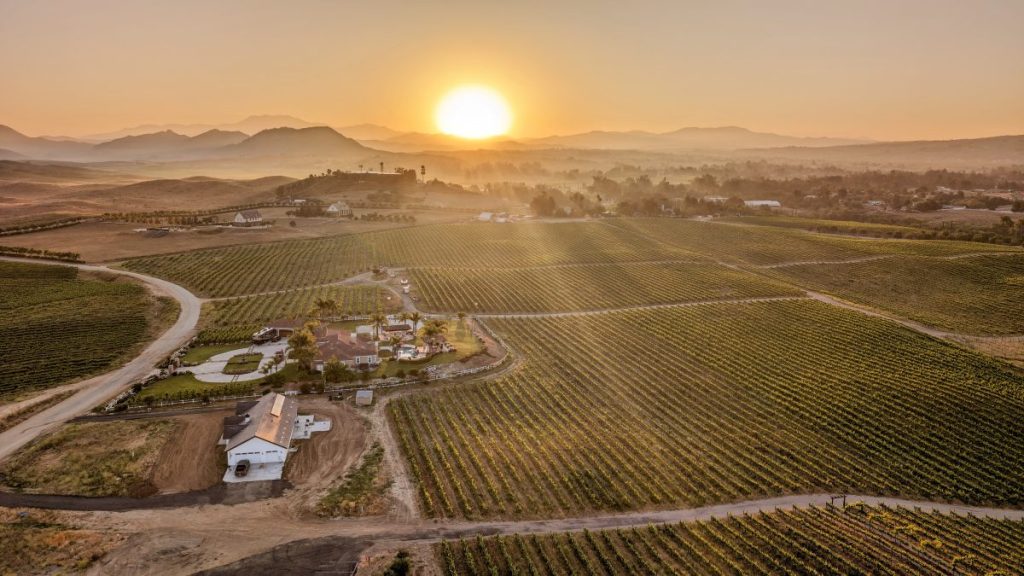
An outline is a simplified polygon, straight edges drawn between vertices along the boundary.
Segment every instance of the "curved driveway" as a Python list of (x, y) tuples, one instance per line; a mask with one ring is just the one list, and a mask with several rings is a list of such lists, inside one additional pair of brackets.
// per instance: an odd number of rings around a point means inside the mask
[(76, 416), (87, 412), (106, 401), (153, 371), (155, 365), (176, 350), (194, 335), (200, 314), (201, 300), (183, 287), (167, 281), (142, 274), (95, 265), (5, 257), (0, 260), (35, 264), (72, 266), (84, 271), (112, 273), (127, 276), (141, 281), (155, 294), (172, 297), (179, 303), (180, 311), (177, 320), (169, 329), (153, 341), (137, 356), (119, 368), (76, 384), (78, 392), (69, 398), (33, 416), (0, 434), (0, 462), (30, 441)]

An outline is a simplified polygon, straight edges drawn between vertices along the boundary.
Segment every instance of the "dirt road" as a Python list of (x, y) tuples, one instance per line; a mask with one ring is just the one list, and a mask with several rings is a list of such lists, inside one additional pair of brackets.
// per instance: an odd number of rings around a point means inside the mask
[(201, 301), (186, 289), (173, 283), (146, 275), (101, 266), (16, 258), (2, 257), (1, 260), (36, 264), (73, 266), (85, 271), (112, 273), (128, 276), (141, 281), (155, 294), (174, 298), (180, 304), (180, 312), (176, 321), (167, 331), (152, 342), (136, 357), (120, 368), (84, 381), (78, 385), (78, 392), (66, 400), (44, 410), (0, 434), (0, 462), (30, 441), (54, 429), (64, 422), (106, 401), (150, 373), (156, 364), (178, 348), (194, 335), (200, 314)]
[[(268, 550), (304, 549), (303, 543), (325, 543), (327, 537), (343, 537), (340, 543), (371, 542), (377, 552), (447, 539), (515, 533), (530, 534), (643, 526), (651, 524), (687, 522), (815, 505), (823, 506), (832, 502), (832, 494), (805, 494), (695, 508), (543, 520), (477, 522), (416, 519), (398, 521), (385, 517), (333, 520), (302, 518), (290, 513), (285, 499), (227, 506), (217, 505), (202, 507), (203, 522), (196, 522), (196, 509), (142, 510), (118, 513), (93, 513), (76, 518), (76, 523), (85, 527), (112, 530), (130, 535), (127, 544), (111, 552), (95, 566), (102, 573), (161, 574), (187, 574), (220, 566), (243, 567), (245, 563), (233, 564), (247, 558), (265, 556)], [(862, 502), (872, 505), (899, 506), (937, 512), (1024, 521), (1024, 510), (989, 508), (849, 494), (847, 503)]]

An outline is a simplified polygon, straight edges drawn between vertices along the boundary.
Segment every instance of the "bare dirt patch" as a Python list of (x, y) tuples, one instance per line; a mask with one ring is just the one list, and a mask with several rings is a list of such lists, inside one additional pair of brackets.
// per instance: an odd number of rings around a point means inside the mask
[(229, 410), (184, 416), (173, 418), (177, 427), (170, 441), (166, 443), (160, 452), (152, 474), (152, 482), (159, 492), (163, 494), (201, 490), (220, 483), (226, 464), (222, 454), (223, 448), (216, 444), (223, 430), (223, 418), (234, 413)]
[(243, 559), (227, 565), (196, 573), (205, 576), (218, 576), (262, 574), (292, 575), (303, 576), (311, 574), (349, 576), (359, 561), (361, 552), (372, 544), (368, 541), (342, 537), (321, 538), (295, 541), (275, 547), (263, 553)]
[(354, 464), (365, 448), (367, 439), (365, 422), (351, 405), (341, 402), (332, 402), (324, 398), (301, 399), (298, 412), (305, 414), (312, 413), (318, 420), (329, 419), (333, 422), (330, 431), (313, 434), (309, 440), (298, 442), (299, 450), (289, 458), (285, 478), (298, 488), (314, 488), (323, 487), (342, 476), (347, 469)]

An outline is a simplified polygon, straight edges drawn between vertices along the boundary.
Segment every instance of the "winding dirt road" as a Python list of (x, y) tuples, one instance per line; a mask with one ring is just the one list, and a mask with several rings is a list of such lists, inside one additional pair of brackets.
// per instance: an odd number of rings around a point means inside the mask
[[(834, 494), (821, 493), (777, 497), (692, 508), (604, 515), (594, 514), (579, 517), (542, 520), (495, 521), (436, 520), (412, 518), (376, 517), (329, 520), (292, 515), (285, 499), (234, 505), (211, 505), (202, 507), (202, 522), (196, 522), (197, 508), (181, 508), (156, 511), (98, 512), (78, 517), (76, 521), (87, 527), (120, 532), (129, 537), (128, 544), (112, 551), (98, 565), (109, 573), (156, 574), (191, 574), (199, 570), (221, 566), (289, 544), (323, 539), (323, 545), (342, 545), (348, 538), (371, 544), (375, 553), (448, 539), (495, 535), (556, 533), (571, 531), (640, 527), (648, 525), (699, 521), (833, 503)], [(861, 502), (868, 504), (1019, 521), (1024, 520), (1024, 510), (978, 507), (862, 495), (847, 495), (847, 504)]]
[(142, 274), (103, 266), (8, 257), (1, 257), (5, 261), (49, 265), (72, 266), (84, 271), (118, 274), (140, 280), (155, 294), (174, 298), (180, 306), (179, 316), (174, 324), (165, 332), (153, 341), (137, 356), (119, 368), (74, 384), (78, 391), (68, 399), (42, 411), (0, 434), (0, 462), (30, 441), (54, 429), (61, 424), (99, 405), (149, 374), (157, 363), (176, 350), (194, 335), (200, 314), (201, 301), (185, 288), (170, 282)]

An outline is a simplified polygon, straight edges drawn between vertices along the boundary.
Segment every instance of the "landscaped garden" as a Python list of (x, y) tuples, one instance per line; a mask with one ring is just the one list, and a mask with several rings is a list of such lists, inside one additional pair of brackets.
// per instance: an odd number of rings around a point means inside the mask
[(223, 370), (223, 374), (234, 375), (247, 374), (258, 370), (263, 357), (263, 353), (247, 353), (234, 356), (229, 359)]

